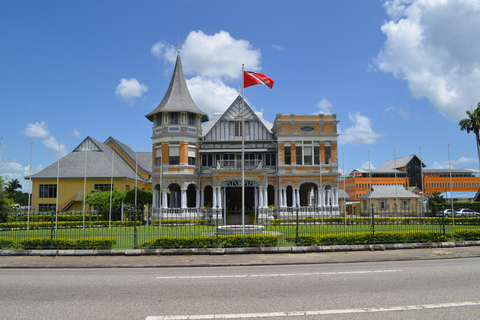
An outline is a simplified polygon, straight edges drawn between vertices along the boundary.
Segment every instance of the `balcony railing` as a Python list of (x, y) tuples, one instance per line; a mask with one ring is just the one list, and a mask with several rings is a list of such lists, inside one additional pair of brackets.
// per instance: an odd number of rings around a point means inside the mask
[[(242, 164), (241, 160), (218, 160), (217, 163), (217, 169), (237, 170), (241, 170), (242, 168)], [(247, 170), (258, 169), (262, 168), (262, 160), (245, 160), (244, 163), (244, 169)]]

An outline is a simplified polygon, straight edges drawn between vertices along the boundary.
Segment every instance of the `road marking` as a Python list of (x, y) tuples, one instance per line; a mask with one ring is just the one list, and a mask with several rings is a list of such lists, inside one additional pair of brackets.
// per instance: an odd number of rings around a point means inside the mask
[(428, 304), (422, 305), (401, 306), (381, 308), (367, 308), (345, 309), (329, 310), (307, 311), (280, 312), (258, 313), (228, 314), (194, 315), (160, 316), (150, 316), (146, 317), (146, 320), (177, 320), (222, 319), (260, 318), (271, 317), (311, 316), (322, 315), (343, 314), (366, 313), (382, 312), (403, 311), (418, 310), (461, 307), (476, 306), (480, 306), (480, 302), (461, 302), (457, 303)]
[(163, 279), (161, 280), (170, 279), (201, 279), (224, 278), (244, 278), (253, 277), (251, 278), (258, 277), (279, 277), (302, 276), (328, 275), (343, 275), (358, 274), (381, 273), (385, 273), (400, 272), (403, 270), (375, 270), (373, 271), (361, 271), (339, 272), (335, 272), (313, 273), (300, 273), (278, 274), (265, 274), (243, 275), (224, 275), (202, 276), (174, 276), (160, 277), (156, 277), (156, 279)]

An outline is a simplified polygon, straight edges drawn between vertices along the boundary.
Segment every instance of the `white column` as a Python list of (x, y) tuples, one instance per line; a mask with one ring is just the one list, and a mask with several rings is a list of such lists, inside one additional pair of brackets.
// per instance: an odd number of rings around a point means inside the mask
[(268, 208), (268, 187), (265, 187), (264, 190), (264, 204), (265, 208)]
[(197, 189), (196, 192), (196, 208), (200, 208), (201, 207), (200, 204), (200, 189)]
[(278, 197), (278, 202), (279, 202), (278, 206), (280, 207), (284, 207), (283, 194), (284, 193), (283, 190), (285, 189), (279, 189), (278, 192), (279, 192)]
[(327, 189), (326, 191), (327, 195), (326, 193), (327, 197), (326, 196), (327, 200), (326, 198), (327, 201), (327, 206), (331, 206), (331, 189)]
[(204, 201), (204, 190), (200, 190), (200, 207), (204, 208), (203, 207), (205, 206)]
[(296, 205), (296, 193), (295, 189), (292, 188), (292, 207), (295, 207)]
[(283, 207), (287, 207), (287, 191), (284, 187), (284, 189), (282, 189), (283, 197)]
[(297, 195), (296, 199), (297, 201), (297, 203), (300, 207), (300, 190), (298, 187), (296, 190)]
[(338, 207), (339, 203), (338, 205), (338, 188), (334, 188), (333, 191), (333, 205)]
[(181, 207), (182, 209), (187, 208), (187, 199), (186, 190), (181, 190)]
[(212, 208), (215, 209), (216, 209), (217, 205), (217, 187), (213, 187), (213, 191)]
[(162, 194), (163, 195), (162, 206), (163, 208), (167, 208), (168, 206), (167, 190), (168, 189), (163, 189)]
[(222, 208), (222, 194), (221, 190), (222, 191), (221, 187), (218, 187), (217, 190), (218, 194), (217, 195), (217, 199), (219, 207), (220, 208)]
[(264, 187), (259, 187), (259, 208), (263, 208), (265, 205), (264, 206), (264, 201), (263, 197), (264, 195), (263, 191)]

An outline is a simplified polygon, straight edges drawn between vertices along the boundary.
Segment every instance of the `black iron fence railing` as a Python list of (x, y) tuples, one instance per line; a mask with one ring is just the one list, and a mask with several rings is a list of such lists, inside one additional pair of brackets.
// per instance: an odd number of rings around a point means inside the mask
[(141, 211), (129, 210), (121, 212), (114, 211), (76, 212), (30, 212), (4, 211), (0, 213), (0, 247), (4, 249), (103, 249), (221, 247), (318, 245), (414, 242), (429, 242), (467, 240), (480, 240), (480, 206), (455, 207), (453, 213), (449, 206), (427, 208), (420, 206), (413, 206), (396, 210), (392, 206), (383, 211), (374, 206), (355, 215), (330, 208), (319, 210), (304, 210), (299, 207), (281, 211), (274, 208), (260, 208), (249, 210), (242, 214), (241, 210), (225, 210), (216, 207), (194, 215), (175, 214), (171, 212), (165, 213), (148, 214)]

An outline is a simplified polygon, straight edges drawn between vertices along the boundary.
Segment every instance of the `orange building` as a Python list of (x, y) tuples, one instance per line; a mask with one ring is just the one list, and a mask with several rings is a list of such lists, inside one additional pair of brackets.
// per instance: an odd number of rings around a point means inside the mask
[(454, 192), (458, 192), (462, 191), (467, 192), (477, 192), (480, 188), (480, 177), (478, 177), (478, 171), (466, 169), (424, 169), (423, 174), (424, 178), (423, 182), (424, 186), (423, 190), (424, 190), (426, 196), (431, 196), (433, 192), (440, 192), (440, 193), (453, 191)]

